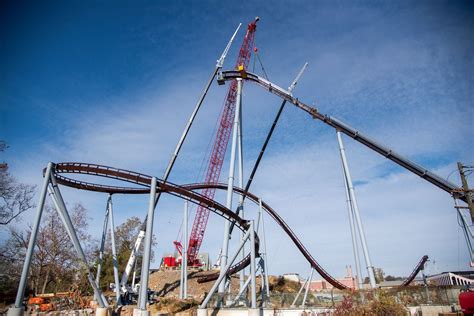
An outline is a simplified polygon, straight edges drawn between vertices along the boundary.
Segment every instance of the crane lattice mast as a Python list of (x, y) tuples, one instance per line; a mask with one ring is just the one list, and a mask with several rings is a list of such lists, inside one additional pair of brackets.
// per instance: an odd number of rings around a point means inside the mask
[[(218, 183), (224, 159), (232, 128), (232, 124), (235, 112), (237, 89), (237, 80), (231, 82), (224, 104), (224, 107), (221, 114), (219, 126), (215, 138), (212, 151), (209, 159), (207, 172), (204, 182), (212, 184)], [(209, 210), (203, 206), (199, 205), (195, 216), (188, 245), (188, 262), (192, 265), (201, 265), (196, 261), (206, 228), (209, 215)], [(253, 22), (248, 25), (246, 34), (240, 49), (236, 64), (236, 68), (240, 67), (247, 68), (250, 62), (256, 28), (256, 24), (259, 19), (258, 16)], [(213, 199), (215, 194), (216, 188), (204, 189), (201, 193), (208, 198)], [(180, 243), (174, 242), (180, 251)]]

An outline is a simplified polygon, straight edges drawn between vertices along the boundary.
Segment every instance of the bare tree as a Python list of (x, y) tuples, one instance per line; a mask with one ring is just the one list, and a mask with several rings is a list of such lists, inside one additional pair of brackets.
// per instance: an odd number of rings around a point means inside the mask
[[(43, 220), (38, 233), (36, 246), (30, 270), (30, 287), (34, 293), (44, 293), (48, 291), (54, 292), (70, 290), (72, 284), (84, 284), (83, 279), (84, 275), (69, 237), (56, 211), (46, 206)], [(0, 250), (0, 267), (9, 273), (13, 279), (18, 279), (21, 268), (28, 244), (28, 241), (31, 233), (31, 229), (27, 229), (22, 231), (12, 227), (10, 230), (10, 237), (5, 244)], [(81, 242), (82, 246), (86, 253), (91, 253), (94, 246), (92, 238), (87, 232), (88, 224), (88, 219), (86, 209), (80, 204), (76, 204), (71, 208), (70, 213), (71, 219)]]
[[(0, 164), (0, 225), (7, 225), (20, 216), (20, 215), (34, 206), (32, 201), (35, 193), (36, 187), (34, 186), (20, 183), (12, 176), (10, 174), (8, 170), (8, 164), (4, 162)], [(0, 141), (0, 152), (3, 152), (8, 147), (4, 141)]]

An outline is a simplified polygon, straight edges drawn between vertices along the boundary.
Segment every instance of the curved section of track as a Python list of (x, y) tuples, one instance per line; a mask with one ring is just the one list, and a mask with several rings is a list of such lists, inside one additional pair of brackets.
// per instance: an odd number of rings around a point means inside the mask
[(402, 284), (399, 286), (404, 287), (405, 287), (409, 285), (414, 279), (419, 272), (424, 268), (424, 265), (428, 259), (428, 255), (424, 255), (420, 260), (408, 278), (404, 280)]
[[(83, 190), (113, 194), (148, 194), (151, 181), (151, 176), (121, 169), (93, 164), (68, 162), (55, 164), (53, 170), (53, 174), (59, 184)], [(221, 190), (227, 190), (227, 185), (223, 184), (192, 184), (181, 186), (157, 179), (157, 186), (159, 190), (189, 200), (194, 203), (204, 205), (212, 211), (230, 221), (235, 221), (238, 228), (245, 231), (248, 227), (249, 223), (221, 204), (209, 199), (193, 191), (206, 188), (213, 188)], [(266, 203), (262, 200), (262, 207), (278, 224), (287, 234), (310, 264), (323, 278), (335, 287), (339, 289), (346, 289), (348, 288), (334, 278), (322, 268), (305, 247), (296, 235), (281, 217)], [(125, 187), (96, 184), (77, 180), (64, 176), (64, 174), (77, 174), (97, 176), (132, 183), (143, 187)], [(246, 256), (243, 260), (231, 267), (229, 274), (236, 273), (250, 264), (250, 257)], [(212, 274), (200, 279), (201, 282), (216, 280), (217, 275)], [(247, 191), (247, 197), (253, 202), (258, 204), (259, 198), (253, 194)], [(234, 191), (239, 194), (244, 194), (244, 190), (234, 187)]]
[[(314, 269), (327, 281), (336, 288), (341, 289), (348, 289), (345, 285), (338, 281), (329, 274), (314, 258), (299, 239), (289, 226), (279, 215), (279, 214), (266, 203), (262, 200), (262, 207), (268, 215), (270, 215), (273, 219), (285, 232), (293, 242)], [(184, 185), (185, 188), (192, 190), (198, 190), (207, 187), (211, 186), (217, 189), (222, 190), (227, 190), (227, 185), (219, 183), (220, 184), (194, 184)], [(259, 201), (259, 197), (250, 192), (246, 193), (247, 198), (253, 202), (258, 205)], [(243, 195), (245, 191), (235, 186), (233, 189), (237, 194)]]
[[(54, 164), (53, 170), (53, 175), (59, 184), (79, 189), (112, 194), (116, 193), (139, 194), (150, 193), (149, 187), (151, 182), (152, 176), (147, 175), (127, 170), (87, 163), (60, 163)], [(157, 190), (171, 194), (190, 201), (196, 204), (202, 204), (215, 213), (230, 221), (235, 221), (241, 230), (247, 230), (249, 227), (249, 223), (221, 204), (198, 193), (189, 190), (183, 187), (169, 182), (165, 182), (157, 178)], [(132, 183), (142, 186), (148, 187), (148, 189), (129, 187), (110, 186), (90, 183), (73, 179), (63, 176), (63, 174), (78, 174), (96, 176)]]

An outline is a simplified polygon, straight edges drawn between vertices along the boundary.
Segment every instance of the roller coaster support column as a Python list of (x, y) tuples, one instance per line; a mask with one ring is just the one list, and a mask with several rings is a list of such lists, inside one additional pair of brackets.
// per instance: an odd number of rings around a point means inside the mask
[[(236, 105), (232, 136), (232, 142), (230, 162), (229, 171), (228, 184), (226, 206), (228, 209), (232, 209), (233, 186), (234, 182), (235, 164), (236, 148), (238, 132), (239, 123), (240, 119), (241, 101), (242, 83), (242, 79), (238, 78), (237, 81), (237, 88)], [(228, 252), (230, 224), (229, 221), (225, 221), (224, 226), (224, 234), (223, 241), (222, 252), (220, 260), (220, 273), (225, 276), (225, 268), (227, 264)], [(225, 290), (226, 286), (226, 282), (222, 282), (219, 286), (219, 294), (224, 295)]]
[[(241, 189), (243, 189), (243, 140), (242, 117), (242, 108), (240, 108), (239, 118), (238, 135), (238, 153), (239, 187)], [(244, 219), (244, 196), (240, 194), (237, 213)], [(243, 287), (245, 279), (245, 269), (242, 269), (239, 273), (239, 279), (240, 290)], [(245, 256), (245, 246), (241, 252), (241, 259), (243, 260)], [(241, 232), (241, 240), (243, 237), (245, 232)]]
[[(162, 180), (166, 182), (173, 167), (177, 157), (186, 138), (197, 114), (209, 90), (209, 89), (217, 74), (221, 69), (227, 54), (236, 35), (241, 26), (241, 22), (239, 24), (217, 62), (215, 68), (202, 93), (191, 115), (179, 141), (173, 153), (163, 176)], [(127, 263), (126, 268), (122, 276), (121, 285), (122, 287), (126, 288), (127, 281), (137, 256), (135, 249), (139, 250), (135, 246)], [(136, 241), (136, 245), (140, 246), (144, 233), (141, 229)], [(155, 207), (158, 202), (160, 197), (160, 193), (156, 194), (155, 203)], [(145, 217), (144, 224), (146, 221)]]
[(184, 226), (183, 233), (183, 246), (182, 251), (181, 272), (180, 296), (180, 299), (186, 299), (187, 297), (187, 252), (188, 230), (188, 201), (184, 201), (184, 215), (183, 226)]
[(350, 193), (349, 189), (346, 175), (343, 169), (344, 180), (344, 184), (346, 196), (346, 200), (348, 212), (349, 221), (350, 225), (351, 235), (355, 264), (357, 276), (358, 286), (361, 291), (363, 288), (362, 273), (361, 273), (359, 253), (359, 248), (357, 240), (357, 231), (354, 225), (354, 214), (352, 201), (350, 197)]
[[(108, 226), (109, 212), (108, 202), (107, 202), (104, 221), (101, 239), (101, 241), (98, 260), (97, 264), (96, 283), (98, 285), (100, 285), (100, 277), (103, 260), (105, 244), (107, 233)], [(93, 298), (97, 301), (97, 296)]]
[(460, 162), (457, 162), (457, 164), (462, 184), (463, 189), (465, 192), (466, 200), (471, 217), (471, 222), (474, 222), (474, 203), (472, 199), (471, 192), (473, 190), (469, 190), (469, 189), (466, 177), (464, 171), (465, 166)]
[[(233, 300), (232, 303), (236, 303), (242, 296), (250, 284), (251, 279), (250, 274), (247, 279), (245, 281), (243, 286), (239, 291), (239, 292)], [(256, 273), (257, 273), (259, 268), (261, 268), (261, 266), (260, 264), (257, 268)]]
[(457, 201), (454, 197), (454, 203), (456, 210), (458, 214), (458, 218), (460, 219), (466, 242), (469, 251), (471, 267), (474, 262), (473, 248), (471, 240), (473, 237), (473, 233), (470, 226), (469, 227), (468, 221), (461, 210), (461, 207), (457, 205)]
[(116, 297), (116, 305), (119, 306), (123, 304), (121, 304), (120, 293), (120, 285), (119, 278), (118, 263), (116, 250), (115, 237), (115, 229), (113, 211), (112, 199), (112, 195), (109, 195), (108, 202), (108, 209), (110, 224), (111, 243), (112, 251), (113, 268), (114, 274), (115, 289)]
[(366, 264), (370, 283), (372, 289), (375, 289), (376, 285), (373, 266), (371, 262), (364, 231), (360, 216), (357, 202), (349, 170), (346, 157), (341, 135), (341, 133), (338, 129), (336, 133), (339, 145), (340, 153), (341, 158), (344, 172), (349, 190), (355, 216), (360, 236), (362, 247), (363, 252), (365, 259)]
[(188, 256), (187, 258), (188, 244), (188, 222), (189, 214), (188, 216), (189, 208), (188, 201), (185, 201), (185, 211), (184, 232), (184, 238), (183, 247), (184, 251), (183, 255), (184, 261), (184, 289), (183, 298), (187, 300), (187, 287), (188, 283), (187, 264)]
[(239, 255), (245, 243), (252, 233), (253, 234), (255, 233), (249, 228), (244, 236), (244, 237), (232, 258), (228, 262), (225, 267), (221, 271), (221, 273), (204, 300), (199, 307), (197, 313), (198, 316), (202, 316), (207, 315), (207, 306), (210, 300), (220, 285), (220, 284), (224, 283), (223, 281), (228, 271)]
[[(300, 289), (297, 294), (294, 300), (290, 306), (293, 308), (294, 308), (299, 297), (302, 292), (303, 289), (307, 287), (306, 286), (309, 281), (309, 274), (308, 277), (305, 281), (301, 286)], [(310, 274), (314, 273), (313, 272), (313, 266), (310, 271)]]
[(142, 266), (140, 287), (138, 305), (138, 309), (134, 309), (133, 314), (135, 316), (149, 316), (151, 312), (147, 311), (148, 291), (149, 269), (150, 264), (153, 229), (156, 189), (157, 183), (156, 177), (152, 177), (151, 182), (151, 187), (149, 201), (149, 206), (147, 216), (145, 239), (143, 259)]
[(90, 270), (85, 254), (81, 246), (80, 242), (73, 225), (58, 186), (54, 177), (51, 177), (52, 191), (50, 187), (50, 195), (52, 199), (59, 216), (61, 219), (79, 257), (82, 267), (86, 272), (87, 278), (92, 288), (93, 288), (94, 294), (98, 301), (100, 307), (96, 309), (98, 314), (106, 312), (108, 306), (107, 301), (105, 297), (95, 281), (92, 273)]
[[(250, 232), (251, 230), (250, 239), (250, 257), (251, 261), (250, 266), (251, 288), (251, 307), (249, 311), (249, 315), (259, 315), (256, 303), (257, 303), (256, 294), (256, 262), (255, 257), (256, 259), (255, 246), (255, 225), (253, 219), (250, 223)], [(257, 311), (257, 313), (254, 312)]]
[(428, 287), (427, 278), (424, 272), (424, 267), (425, 265), (423, 263), (423, 267), (421, 269), (422, 277), (424, 285), (425, 291), (425, 293), (427, 297), (427, 304), (431, 304), (432, 302), (431, 298), (430, 297), (430, 293)]
[(305, 292), (301, 306), (301, 308), (305, 308), (306, 301), (307, 297), (311, 284), (314, 271), (314, 268), (312, 268), (311, 271), (308, 281), (305, 291)]
[(269, 284), (268, 273), (267, 257), (266, 242), (265, 230), (263, 212), (262, 201), (263, 200), (259, 199), (259, 223), (261, 223), (262, 233), (261, 232), (262, 240), (262, 248), (261, 257), (263, 261), (262, 270), (264, 274), (265, 281), (265, 285), (264, 292), (267, 300), (269, 300), (270, 296)]
[(8, 312), (8, 316), (15, 316), (24, 314), (23, 301), (29, 270), (34, 249), (36, 242), (37, 235), (42, 215), (49, 182), (50, 182), (51, 172), (53, 164), (50, 162), (47, 167), (44, 179), (39, 201), (36, 212), (31, 234), (29, 241), (24, 263), (23, 266), (17, 293), (14, 307), (9, 308)]

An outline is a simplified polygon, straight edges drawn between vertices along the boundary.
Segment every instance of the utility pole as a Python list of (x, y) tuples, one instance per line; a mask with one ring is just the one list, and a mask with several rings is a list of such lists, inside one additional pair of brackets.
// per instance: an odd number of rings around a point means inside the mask
[(468, 186), (468, 183), (465, 174), (464, 169), (467, 167), (461, 164), (461, 162), (457, 162), (458, 169), (459, 171), (462, 184), (463, 190), (466, 194), (466, 202), (467, 202), (471, 217), (471, 221), (474, 223), (474, 205), (472, 200), (471, 191)]

